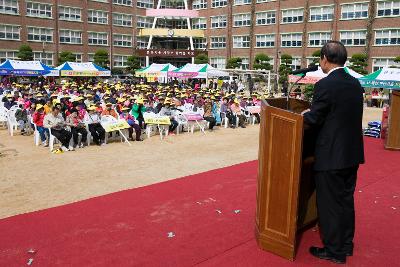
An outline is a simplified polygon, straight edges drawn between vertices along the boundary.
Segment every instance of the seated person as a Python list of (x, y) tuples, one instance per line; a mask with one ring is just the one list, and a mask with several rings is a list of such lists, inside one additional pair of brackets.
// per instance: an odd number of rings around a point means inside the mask
[(65, 121), (63, 117), (60, 112), (60, 109), (57, 105), (52, 108), (52, 112), (48, 114), (44, 117), (43, 126), (46, 128), (51, 129), (51, 134), (55, 136), (61, 143), (62, 144), (61, 148), (64, 152), (67, 151), (74, 150), (73, 146), (69, 146), (69, 143), (72, 137), (72, 136), (71, 132), (70, 132), (65, 129), (66, 125)]
[(171, 103), (169, 100), (165, 100), (163, 106), (161, 109), (159, 115), (164, 116), (169, 116), (170, 118), (170, 123), (171, 121), (169, 128), (169, 135), (174, 135), (174, 132), (177, 127), (179, 124), (176, 120), (174, 116), (174, 114), (171, 108)]
[(117, 113), (116, 112), (112, 107), (112, 103), (108, 102), (107, 104), (106, 102), (106, 107), (101, 114), (101, 116), (109, 115), (117, 119), (118, 117)]
[(21, 135), (24, 135), (26, 129), (29, 129), (28, 114), (27, 110), (23, 108), (23, 104), (20, 104), (15, 114), (16, 121), (18, 122), (18, 125), (21, 131)]
[(210, 98), (208, 98), (205, 100), (204, 109), (204, 114), (203, 116), (204, 120), (208, 121), (209, 123), (209, 130), (211, 130), (212, 131), (214, 126), (216, 125), (216, 121), (215, 117), (214, 117), (212, 112), (213, 106), (212, 102)]
[(100, 121), (101, 119), (99, 113), (95, 110), (97, 110), (96, 106), (91, 106), (88, 108), (88, 112), (85, 118), (85, 123), (89, 124), (88, 125), (89, 130), (93, 138), (94, 143), (100, 146), (105, 144), (105, 133), (106, 133), (103, 127), (101, 126)]
[(39, 104), (37, 104), (37, 105), (33, 103), (32, 106), (36, 106), (36, 110), (33, 114), (33, 122), (36, 126), (38, 132), (39, 132), (42, 143), (42, 145), (46, 147), (48, 146), (48, 142), (46, 140), (46, 132), (48, 136), (49, 134), (49, 130), (45, 128), (43, 124), (44, 122), (44, 118), (46, 114), (44, 113), (44, 109), (43, 105)]
[(142, 98), (139, 99), (138, 98), (135, 104), (134, 104), (132, 108), (131, 113), (134, 117), (139, 122), (139, 126), (143, 129), (145, 128), (144, 125), (144, 120), (143, 113), (146, 112), (146, 107), (144, 106), (144, 102)]
[(239, 121), (239, 126), (243, 128), (246, 128), (245, 123), (246, 118), (245, 115), (243, 115), (240, 105), (239, 101), (236, 99), (235, 99), (233, 104), (230, 107), (231, 112), (232, 112), (230, 116), (228, 117), (230, 122), (231, 127), (234, 128), (236, 127), (236, 120), (238, 117)]
[(136, 137), (136, 141), (143, 141), (141, 138), (141, 129), (139, 125), (135, 123), (135, 121), (134, 117), (130, 114), (129, 113), (129, 108), (127, 107), (123, 107), (121, 110), (120, 118), (123, 119), (124, 119), (128, 122), (127, 123), (132, 127), (128, 128), (129, 133), (129, 137), (132, 141), (133, 139), (133, 130), (135, 130)]
[(75, 149), (78, 144), (78, 139), (80, 133), (81, 135), (81, 143), (78, 147), (82, 148), (84, 147), (87, 140), (87, 133), (85, 125), (82, 120), (79, 116), (78, 114), (78, 110), (74, 108), (70, 110), (70, 114), (67, 118), (66, 123), (71, 128), (71, 132), (73, 137), (74, 143), (73, 148), (74, 146)]

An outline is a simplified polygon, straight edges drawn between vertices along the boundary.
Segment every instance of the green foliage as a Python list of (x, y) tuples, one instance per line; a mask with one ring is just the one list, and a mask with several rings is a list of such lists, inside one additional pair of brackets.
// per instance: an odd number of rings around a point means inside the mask
[(368, 58), (366, 54), (353, 54), (353, 55), (349, 61), (351, 63), (349, 67), (350, 68), (356, 72), (361, 74), (364, 75), (368, 74), (366, 68), (368, 65)]
[(291, 67), (290, 66), (292, 63), (293, 58), (291, 55), (287, 54), (283, 54), (281, 57), (281, 64), (278, 71), (279, 73), (279, 83), (282, 84), (286, 81), (288, 80), (288, 75), (289, 75), (291, 71)]
[(134, 74), (136, 70), (141, 68), (140, 64), (140, 60), (138, 56), (136, 55), (132, 55), (127, 58), (127, 68), (126, 68), (130, 73)]
[(99, 66), (104, 68), (108, 68), (109, 66), (110, 61), (109, 60), (109, 55), (108, 51), (103, 49), (100, 49), (96, 51), (94, 55), (94, 63)]
[(208, 56), (206, 54), (200, 53), (202, 54), (199, 54), (195, 57), (194, 62), (196, 64), (207, 64), (209, 60)]
[(241, 67), (242, 59), (239, 57), (233, 57), (229, 59), (228, 60), (226, 66), (227, 69), (239, 69)]
[(321, 50), (317, 50), (313, 52), (312, 55), (313, 59), (312, 64), (317, 65), (319, 65), (319, 63), (321, 55)]
[(312, 100), (314, 92), (314, 85), (312, 84), (307, 84), (303, 92), (305, 100), (310, 101)]
[(76, 60), (76, 54), (75, 56), (72, 52), (68, 51), (64, 51), (59, 54), (58, 63), (60, 65), (66, 62), (75, 62)]
[(395, 63), (400, 63), (400, 56), (397, 56), (394, 60)]
[(120, 75), (124, 74), (124, 69), (122, 68), (112, 68), (111, 72), (113, 76), (114, 75)]
[(17, 56), (20, 60), (25, 61), (30, 61), (34, 59), (33, 54), (32, 48), (28, 45), (26, 44), (22, 44), (24, 45), (21, 45), (17, 54)]
[(271, 58), (267, 55), (263, 53), (260, 53), (255, 55), (255, 61), (254, 59), (253, 69), (258, 70), (272, 70), (272, 65), (270, 64)]

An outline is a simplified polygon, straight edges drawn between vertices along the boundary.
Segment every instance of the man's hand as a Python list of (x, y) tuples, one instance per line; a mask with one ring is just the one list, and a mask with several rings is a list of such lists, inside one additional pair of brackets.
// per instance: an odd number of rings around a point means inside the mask
[(302, 110), (301, 115), (303, 115), (311, 110), (309, 109), (307, 109), (303, 111)]

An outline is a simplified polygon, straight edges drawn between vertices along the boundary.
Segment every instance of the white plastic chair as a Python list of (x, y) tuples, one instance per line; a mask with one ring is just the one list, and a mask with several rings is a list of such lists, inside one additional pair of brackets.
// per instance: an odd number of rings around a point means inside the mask
[(183, 114), (179, 112), (179, 113), (176, 114), (176, 118), (178, 123), (177, 132), (178, 136), (180, 132), (184, 132), (185, 126), (189, 132), (188, 121), (184, 116)]
[(15, 114), (17, 110), (13, 106), (8, 112), (7, 120), (8, 130), (11, 136), (13, 136), (14, 132), (14, 130), (17, 131), (18, 129), (18, 123), (16, 119)]
[(39, 146), (40, 142), (40, 134), (38, 130), (37, 131), (37, 126), (33, 121), (33, 120), (32, 116), (29, 116), (29, 119), (30, 123), (34, 125), (34, 135), (33, 133), (34, 139), (34, 144), (37, 146)]
[(5, 107), (0, 107), (0, 125), (1, 123), (3, 127), (4, 126), (7, 125), (7, 121), (8, 113), (7, 109), (3, 108)]

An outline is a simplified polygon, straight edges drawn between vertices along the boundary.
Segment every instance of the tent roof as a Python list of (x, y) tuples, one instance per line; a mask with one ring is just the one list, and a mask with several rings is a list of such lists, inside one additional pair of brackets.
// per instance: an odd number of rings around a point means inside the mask
[(92, 62), (81, 62), (83, 63), (75, 62), (66, 62), (56, 68), (57, 69), (61, 71), (62, 70), (82, 71), (110, 71), (97, 65)]
[(396, 89), (396, 90), (400, 89), (400, 68), (384, 68), (358, 79), (363, 87), (384, 88), (389, 89)]
[(167, 64), (160, 64), (154, 63), (149, 66), (138, 70), (136, 71), (139, 72), (163, 72), (172, 71), (177, 69), (176, 67), (169, 63)]
[(1, 64), (0, 65), (0, 69), (13, 70), (35, 70), (39, 71), (48, 70), (54, 70), (54, 68), (48, 66), (39, 61), (25, 61), (13, 60), (7, 59), (6, 61)]

